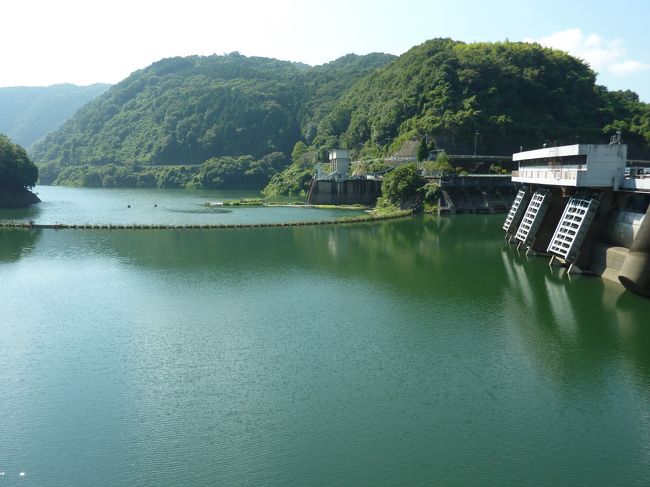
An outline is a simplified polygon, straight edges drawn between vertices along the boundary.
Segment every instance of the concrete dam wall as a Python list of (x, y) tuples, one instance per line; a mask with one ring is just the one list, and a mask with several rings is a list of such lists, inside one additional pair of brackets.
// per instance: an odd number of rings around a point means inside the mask
[(313, 179), (307, 199), (308, 204), (354, 205), (359, 205), (372, 206), (376, 204), (377, 200), (381, 194), (381, 187), (382, 181), (375, 179), (350, 179), (337, 181), (335, 180), (321, 180)]
[(440, 194), (438, 204), (440, 214), (463, 213), (488, 213), (507, 212), (513, 201), (517, 190), (511, 180), (510, 176), (478, 175), (469, 175), (465, 176), (447, 176), (439, 178), (432, 178), (432, 180), (437, 181), (440, 186)]
[(621, 284), (626, 288), (638, 294), (650, 297), (650, 194), (614, 191), (607, 189), (587, 189), (534, 186), (523, 186), (519, 191), (511, 207), (503, 227), (506, 232), (506, 239), (528, 253), (552, 256), (551, 262), (567, 266), (570, 272), (594, 274)]
[[(440, 185), (439, 200), (439, 213), (485, 213), (506, 212), (511, 205), (517, 191), (509, 176), (476, 175), (462, 176), (428, 177), (427, 180), (435, 182)], [(308, 204), (350, 205), (357, 204), (369, 206), (375, 205), (377, 200), (381, 194), (382, 179), (366, 179), (324, 180), (314, 179), (311, 184), (307, 200)]]

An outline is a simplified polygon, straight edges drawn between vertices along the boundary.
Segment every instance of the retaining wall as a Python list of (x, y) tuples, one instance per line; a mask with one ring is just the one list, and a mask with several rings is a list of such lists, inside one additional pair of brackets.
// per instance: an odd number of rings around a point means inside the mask
[(318, 180), (314, 181), (307, 203), (312, 204), (353, 205), (375, 206), (378, 198), (381, 194), (381, 180), (365, 179), (352, 179), (343, 181), (323, 180)]

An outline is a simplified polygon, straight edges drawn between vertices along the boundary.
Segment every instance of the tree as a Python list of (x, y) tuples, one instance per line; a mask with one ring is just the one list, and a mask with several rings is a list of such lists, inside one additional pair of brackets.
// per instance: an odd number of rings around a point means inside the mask
[(440, 151), (437, 155), (435, 160), (428, 160), (423, 162), (421, 166), (424, 174), (438, 176), (442, 173), (443, 174), (449, 173), (454, 171), (454, 169), (450, 162), (448, 155), (444, 151)]
[(307, 153), (309, 149), (308, 148), (302, 141), (298, 141), (294, 146), (291, 156), (292, 161), (295, 162), (299, 160), (303, 155)]
[(425, 181), (414, 164), (409, 164), (398, 167), (384, 176), (381, 189), (384, 200), (390, 204), (401, 205), (415, 197), (419, 189), (424, 186)]
[(453, 167), (450, 162), (449, 157), (446, 152), (442, 151), (437, 154), (436, 159), (433, 165), (433, 168), (438, 171), (440, 171), (444, 173), (453, 171)]
[(418, 162), (425, 161), (428, 157), (429, 148), (426, 142), (426, 138), (423, 138), (419, 146), (417, 154), (417, 158)]
[(30, 188), (34, 186), (38, 178), (38, 169), (29, 158), (25, 150), (20, 145), (12, 143), (7, 136), (0, 134), (0, 189), (6, 189), (17, 190)]

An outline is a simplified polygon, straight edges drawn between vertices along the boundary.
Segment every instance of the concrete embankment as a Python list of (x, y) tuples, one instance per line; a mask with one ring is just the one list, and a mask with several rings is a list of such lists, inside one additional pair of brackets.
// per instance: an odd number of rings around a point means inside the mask
[(387, 220), (406, 217), (412, 215), (412, 210), (406, 210), (383, 215), (366, 215), (348, 218), (331, 220), (306, 221), (271, 223), (229, 224), (189, 224), (185, 225), (163, 224), (67, 224), (63, 223), (49, 224), (44, 224), (24, 222), (0, 222), (0, 228), (47, 229), (92, 229), (115, 230), (139, 230), (162, 229), (220, 229), (288, 227), (343, 224), (360, 223)]
[(362, 179), (349, 179), (344, 181), (324, 180), (313, 180), (311, 184), (307, 199), (307, 203), (311, 205), (364, 205), (371, 206), (375, 205), (381, 193), (382, 180)]

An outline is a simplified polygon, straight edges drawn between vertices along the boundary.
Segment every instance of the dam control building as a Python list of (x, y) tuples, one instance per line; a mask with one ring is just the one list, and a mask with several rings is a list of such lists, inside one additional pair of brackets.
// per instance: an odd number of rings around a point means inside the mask
[(619, 139), (610, 144), (579, 144), (557, 147), (549, 147), (515, 153), (512, 158), (519, 168), (512, 173), (512, 182), (522, 184), (503, 224), (507, 241), (516, 243), (527, 252), (551, 256), (551, 263), (559, 263), (568, 266), (570, 272), (586, 272), (600, 275), (605, 278), (619, 282), (629, 290), (650, 297), (650, 172), (643, 168), (631, 167), (627, 158), (627, 148)]

